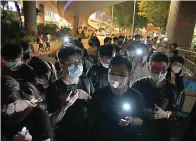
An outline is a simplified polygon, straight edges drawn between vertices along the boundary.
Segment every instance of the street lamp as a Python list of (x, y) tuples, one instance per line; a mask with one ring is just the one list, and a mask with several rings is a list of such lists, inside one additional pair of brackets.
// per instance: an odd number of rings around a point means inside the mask
[(134, 8), (133, 15), (132, 28), (132, 36), (134, 34), (134, 30), (135, 18), (136, 5), (136, 1), (138, 0), (134, 0)]
[(114, 16), (114, 6), (112, 6), (112, 26), (113, 24), (114, 20), (113, 22), (114, 18), (113, 20)]

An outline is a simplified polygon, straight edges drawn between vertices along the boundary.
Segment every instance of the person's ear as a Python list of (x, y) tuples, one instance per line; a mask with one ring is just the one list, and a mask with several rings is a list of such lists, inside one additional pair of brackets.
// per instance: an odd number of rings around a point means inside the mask
[(23, 56), (21, 56), (20, 59), (20, 60), (23, 64), (25, 61)]

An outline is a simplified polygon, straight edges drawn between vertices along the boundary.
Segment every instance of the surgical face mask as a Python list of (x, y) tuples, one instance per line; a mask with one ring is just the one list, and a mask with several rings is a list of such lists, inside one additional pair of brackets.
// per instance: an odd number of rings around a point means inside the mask
[(73, 78), (76, 77), (78, 77), (82, 75), (83, 71), (83, 65), (75, 65), (77, 66), (73, 65), (69, 67), (68, 68), (68, 75)]
[(108, 64), (101, 62), (102, 66), (106, 68), (109, 68), (109, 64)]
[(108, 63), (104, 63), (100, 58), (100, 63), (101, 63), (103, 67), (108, 68), (109, 68), (109, 64)]
[(5, 60), (4, 64), (8, 67), (12, 69), (16, 68), (19, 64), (19, 62), (18, 61), (10, 62), (6, 62)]
[(162, 74), (160, 73), (161, 74), (156, 74), (151, 72), (150, 75), (152, 79), (156, 82), (160, 82), (164, 80), (165, 78), (167, 73)]
[(129, 57), (134, 57), (135, 55), (135, 51), (129, 51), (128, 53)]
[(181, 67), (176, 66), (172, 66), (172, 68), (170, 69), (172, 69), (174, 73), (179, 73), (179, 72), (181, 69)]
[(128, 78), (129, 77), (125, 77), (114, 75), (110, 75), (109, 73), (108, 78), (108, 80), (110, 84), (113, 88), (122, 88), (126, 86), (127, 86)]

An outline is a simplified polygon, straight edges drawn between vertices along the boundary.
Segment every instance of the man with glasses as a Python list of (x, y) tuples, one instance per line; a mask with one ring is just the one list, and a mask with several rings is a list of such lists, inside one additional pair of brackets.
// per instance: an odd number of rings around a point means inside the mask
[(82, 59), (83, 57), (82, 50), (79, 48), (71, 46), (67, 46), (60, 49), (58, 52), (59, 65), (63, 72), (63, 75), (49, 87), (48, 91), (46, 94), (46, 99), (47, 109), (50, 114), (51, 122), (55, 127), (55, 141), (62, 141), (66, 140), (73, 141), (85, 140), (85, 135), (88, 133), (85, 129), (86, 117), (86, 108), (87, 102), (90, 98), (89, 94), (93, 93), (93, 88), (89, 79), (82, 75), (83, 71), (83, 64)]
[(145, 103), (144, 106), (145, 110), (144, 111), (145, 118), (144, 119), (144, 131), (143, 136), (144, 141), (168, 141), (170, 138), (169, 124), (171, 120), (175, 115), (177, 107), (177, 98), (179, 94), (176, 89), (175, 85), (174, 85), (169, 81), (166, 78), (166, 77), (169, 61), (168, 57), (163, 53), (159, 52), (156, 52), (150, 57), (149, 64), (148, 68), (150, 73), (150, 77), (143, 78), (135, 82), (132, 86), (132, 88), (138, 91), (143, 95)]

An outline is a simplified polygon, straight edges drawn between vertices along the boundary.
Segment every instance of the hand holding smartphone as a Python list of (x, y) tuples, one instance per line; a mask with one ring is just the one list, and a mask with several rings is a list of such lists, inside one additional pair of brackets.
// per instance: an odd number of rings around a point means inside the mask
[(21, 135), (25, 135), (27, 131), (27, 128), (25, 127), (23, 127), (20, 133)]

